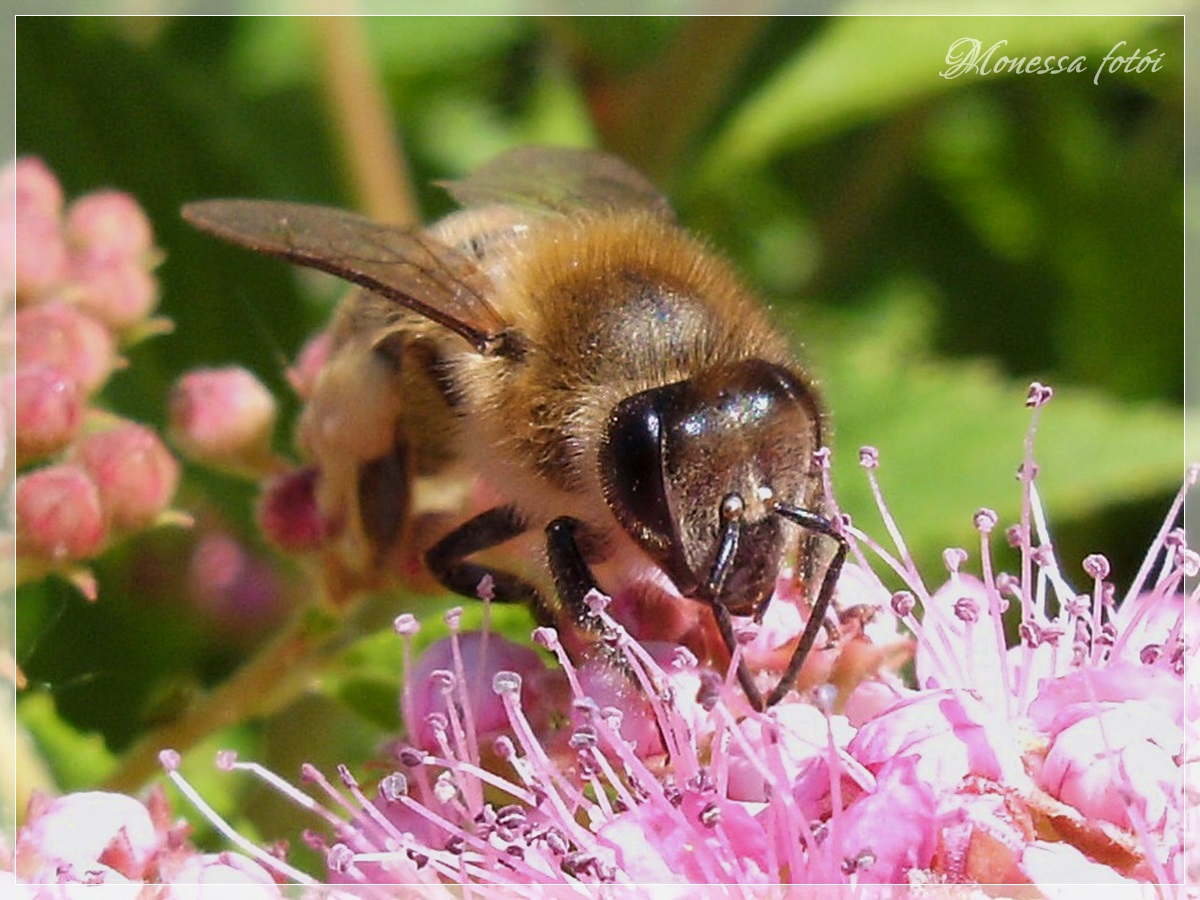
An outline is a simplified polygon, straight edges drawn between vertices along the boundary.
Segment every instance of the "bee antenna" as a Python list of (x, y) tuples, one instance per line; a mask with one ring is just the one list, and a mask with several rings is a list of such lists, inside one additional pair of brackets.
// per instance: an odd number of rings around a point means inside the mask
[(719, 511), (722, 527), (721, 541), (713, 567), (708, 579), (707, 587), (711, 596), (717, 596), (720, 592), (732, 562), (737, 552), (744, 509), (744, 502), (740, 495), (732, 492), (722, 500)]
[(815, 642), (818, 631), (822, 628), (849, 548), (849, 543), (834, 521), (816, 512), (788, 504), (777, 502), (772, 507), (775, 513), (800, 526), (833, 539), (837, 544), (837, 550), (823, 574), (820, 587), (810, 612), (808, 621), (790, 660), (778, 683), (766, 699), (766, 707), (778, 702), (792, 687)]

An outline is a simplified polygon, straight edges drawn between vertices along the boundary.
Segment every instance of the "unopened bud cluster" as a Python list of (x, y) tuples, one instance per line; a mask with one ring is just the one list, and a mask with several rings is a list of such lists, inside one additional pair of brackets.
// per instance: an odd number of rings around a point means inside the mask
[(6, 475), (17, 474), (13, 498), (19, 562), (36, 572), (94, 557), (113, 537), (150, 526), (168, 511), (179, 479), (178, 463), (152, 429), (102, 410), (95, 397), (121, 363), (120, 349), (166, 328), (165, 320), (151, 318), (159, 297), (153, 270), (160, 258), (147, 217), (132, 196), (109, 189), (87, 193), (67, 205), (55, 174), (38, 158), (21, 158), (9, 164), (0, 175), (0, 229), (16, 229), (5, 236), (4, 272), (6, 365), (0, 399), (5, 408), (3, 425), (16, 431), (3, 448), (14, 448), (15, 457), (3, 460)]
[[(262, 489), (256, 516), (263, 534), (282, 550), (299, 553), (319, 549), (327, 536), (326, 522), (316, 503), (317, 469), (312, 465), (296, 467), (276, 456), (271, 447), (277, 419), (277, 402), (270, 390), (250, 372), (237, 366), (194, 370), (180, 378), (173, 389), (170, 404), (170, 438), (189, 460), (259, 483)], [(285, 373), (288, 381), (299, 397), (307, 401), (328, 354), (328, 335), (322, 332), (302, 350), (294, 366)]]

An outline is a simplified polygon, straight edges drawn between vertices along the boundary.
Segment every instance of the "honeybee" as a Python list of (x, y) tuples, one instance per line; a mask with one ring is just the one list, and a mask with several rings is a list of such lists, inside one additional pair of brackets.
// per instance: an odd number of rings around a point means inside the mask
[[(847, 551), (846, 540), (822, 511), (821, 483), (813, 456), (825, 439), (825, 415), (816, 389), (760, 306), (726, 263), (676, 223), (668, 201), (643, 176), (615, 157), (595, 152), (529, 146), (506, 152), (468, 177), (444, 185), (462, 208), (423, 230), (384, 225), (348, 213), (309, 205), (241, 200), (212, 200), (185, 206), (184, 218), (205, 231), (260, 252), (337, 275), (363, 288), (343, 301), (332, 326), (332, 348), (302, 418), (301, 433), (319, 467), (318, 503), (367, 565), (376, 564), (405, 536), (415, 480), (460, 466), (477, 475), (498, 500), (429, 546), (424, 561), (435, 578), (449, 590), (471, 598), (489, 574), (496, 600), (528, 602), (541, 622), (560, 624), (565, 614), (587, 630), (596, 624), (586, 598), (594, 588), (611, 595), (641, 580), (667, 579), (681, 599), (706, 605), (731, 659), (737, 645), (733, 616), (762, 620), (783, 567), (794, 563), (823, 572), (805, 628), (779, 681), (765, 696), (743, 662), (736, 673), (752, 706), (763, 710), (789, 692), (820, 631)], [(541, 532), (553, 596), (529, 578), (475, 560), (476, 555), (524, 534)], [(816, 567), (821, 535), (837, 545), (829, 561)]]

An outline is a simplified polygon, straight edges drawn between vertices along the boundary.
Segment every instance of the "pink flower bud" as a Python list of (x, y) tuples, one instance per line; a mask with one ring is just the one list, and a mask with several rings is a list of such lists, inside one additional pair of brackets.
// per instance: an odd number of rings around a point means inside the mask
[(18, 310), (14, 316), (17, 364), (23, 368), (39, 364), (51, 366), (73, 379), (86, 394), (91, 394), (105, 382), (117, 364), (116, 350), (113, 336), (100, 323), (71, 306), (61, 302), (49, 302)]
[(1178, 759), (1185, 741), (1185, 693), (1182, 679), (1169, 670), (1121, 660), (1103, 669), (1083, 669), (1044, 683), (1029, 710), (1031, 722), (1051, 738), (1050, 748), (1036, 777), (1040, 786), (1059, 799), (1076, 807), (1089, 818), (1101, 818), (1128, 829), (1138, 820), (1153, 829), (1161, 828), (1181, 779)]
[(747, 718), (739, 726), (745, 742), (737, 742), (731, 747), (728, 766), (728, 794), (731, 799), (753, 802), (763, 802), (769, 799), (770, 789), (759, 761), (752, 758), (756, 751), (748, 749), (770, 746), (778, 761), (772, 764), (780, 768), (786, 783), (797, 784), (801, 772), (813, 761), (825, 762), (829, 747), (829, 732), (832, 728), (836, 745), (843, 748), (853, 733), (844, 716), (825, 717), (816, 707), (802, 703), (782, 703), (772, 710), (773, 721), (763, 718)]
[[(631, 688), (629, 677), (604, 659), (587, 659), (578, 667), (577, 676), (583, 694), (600, 708), (614, 707), (620, 710), (621, 718), (618, 726), (621, 739), (630, 743), (639, 757), (644, 759), (661, 758), (666, 752), (653, 706), (645, 695)], [(572, 718), (577, 726), (586, 724), (585, 720), (577, 711)]]
[(903, 699), (861, 726), (849, 745), (850, 754), (873, 771), (895, 759), (911, 756), (916, 762), (915, 776), (936, 791), (953, 790), (967, 775), (977, 775), (996, 781), (1020, 785), (1024, 780), (1024, 766), (1013, 734), (981, 703), (964, 692), (952, 690), (928, 690), (910, 698)]
[(105, 518), (101, 506), (99, 490), (89, 474), (81, 467), (71, 464), (60, 464), (36, 470), (18, 478), (15, 485), (15, 513), (19, 554), (57, 562), (85, 559), (97, 552), (105, 539)]
[(28, 213), (56, 217), (62, 215), (64, 199), (63, 191), (54, 173), (39, 157), (22, 157), (7, 164), (0, 173), (0, 200), (6, 202), (15, 201), (16, 208)]
[(74, 380), (49, 366), (35, 365), (23, 369), (5, 378), (0, 388), (4, 402), (13, 402), (16, 428), (16, 452), (19, 466), (54, 453), (72, 442), (80, 431), (83, 419), (83, 400)]
[(64, 276), (67, 262), (67, 248), (61, 220), (63, 199), (62, 190), (55, 176), (41, 159), (26, 157), (9, 163), (0, 174), (0, 237), (2, 241), (4, 290), (8, 291), (15, 278), (18, 293), (22, 300), (36, 299), (59, 283)]
[(89, 253), (73, 257), (70, 269), (71, 283), (68, 297), (83, 310), (116, 331), (125, 330), (146, 319), (154, 309), (158, 300), (158, 283), (140, 262), (134, 259), (121, 257), (105, 257)]
[(265, 561), (257, 557), (230, 535), (219, 533), (211, 533), (202, 538), (192, 554), (188, 570), (189, 593), (204, 613), (221, 629), (238, 637), (274, 622), (286, 607), (283, 586), (273, 568)]
[(169, 506), (178, 484), (179, 465), (157, 435), (147, 427), (131, 423), (86, 436), (76, 449), (74, 458), (90, 473), (98, 488), (102, 506), (112, 524), (120, 529), (135, 529), (147, 526)]
[(164, 890), (159, 896), (164, 900), (198, 900), (212, 896), (236, 897), (240, 900), (278, 900), (284, 896), (269, 871), (253, 860), (239, 853), (223, 852), (189, 855), (177, 869), (163, 873)]
[(276, 415), (275, 398), (252, 373), (238, 367), (198, 370), (183, 376), (174, 388), (170, 403), (171, 437), (191, 459), (208, 464), (237, 469), (254, 466), (269, 455), (271, 437)]
[(866, 884), (885, 884), (903, 882), (909, 870), (928, 867), (937, 846), (939, 824), (936, 793), (918, 772), (919, 763), (913, 756), (903, 756), (886, 762), (878, 773), (874, 790), (861, 796), (843, 811), (833, 830), (834, 845), (826, 850), (839, 863), (843, 874), (855, 876), (855, 882)]
[(1183, 746), (1183, 732), (1149, 703), (1131, 702), (1069, 725), (1055, 737), (1038, 777), (1039, 784), (1053, 796), (1075, 807), (1089, 819), (1104, 819), (1124, 829), (1133, 829), (1136, 822), (1144, 822), (1151, 830), (1159, 830), (1175, 802), (1174, 794), (1181, 779), (1180, 767), (1175, 761)]
[(332, 343), (331, 333), (327, 330), (318, 333), (309, 339), (302, 348), (294, 363), (287, 371), (287, 378), (293, 389), (300, 398), (308, 399), (312, 393), (321, 370), (328, 360)]
[(102, 258), (120, 257), (132, 260), (144, 255), (153, 248), (153, 233), (149, 219), (133, 197), (120, 191), (103, 190), (89, 193), (76, 199), (67, 211), (66, 222), (67, 235), (73, 247)]
[(3, 271), (6, 294), (14, 282), (18, 299), (23, 303), (35, 301), (45, 296), (67, 277), (69, 259), (66, 242), (58, 219), (44, 214), (18, 211), (16, 217), (6, 216), (0, 224), (0, 235), (4, 240), (5, 260)]
[(740, 804), (693, 790), (685, 790), (678, 795), (678, 805), (659, 800), (640, 804), (609, 819), (597, 830), (597, 845), (611, 853), (621, 872), (633, 882), (679, 885), (711, 883), (718, 867), (733, 860), (749, 884), (758, 881), (769, 868), (769, 842), (767, 829)]
[(328, 534), (328, 524), (320, 512), (315, 495), (317, 472), (316, 467), (306, 467), (273, 479), (266, 487), (258, 502), (256, 517), (263, 534), (276, 545), (289, 552), (300, 553), (318, 549)]

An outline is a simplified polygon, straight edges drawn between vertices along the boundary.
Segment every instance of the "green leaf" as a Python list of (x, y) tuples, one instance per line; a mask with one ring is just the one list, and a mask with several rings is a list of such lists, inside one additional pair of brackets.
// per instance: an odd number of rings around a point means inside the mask
[[(456, 17), (425, 16), (411, 17), (389, 15), (372, 20), (366, 32), (371, 51), (383, 64), (389, 77), (408, 78), (427, 77), (436, 72), (455, 73), (483, 58), (499, 52), (519, 38), (530, 26), (519, 18), (490, 16)], [(246, 18), (240, 28), (232, 62), (242, 82), (257, 93), (310, 83), (318, 73), (311, 55), (313, 32), (320, 22), (308, 17), (273, 16)]]
[(30, 691), (23, 694), (18, 705), (21, 722), (39, 747), (42, 756), (51, 766), (57, 785), (64, 791), (83, 789), (99, 783), (114, 766), (114, 760), (99, 734), (81, 732), (60, 717), (57, 712), (51, 695), (47, 692)]
[[(931, 560), (945, 546), (975, 544), (972, 517), (981, 506), (998, 511), (1001, 528), (1016, 521), (1020, 507), (1020, 487), (1015, 477), (1032, 414), (1024, 405), (1028, 384), (1004, 377), (986, 361), (941, 361), (921, 354), (926, 325), (919, 300), (899, 291), (865, 313), (842, 320), (837, 337), (821, 343), (838, 351), (813, 359), (833, 413), (835, 453), (834, 480), (840, 506), (873, 535), (881, 533), (866, 475), (857, 469), (857, 449), (867, 444), (880, 450), (879, 478), (888, 504), (915, 555)], [(1120, 403), (1094, 390), (1057, 384), (1055, 397), (1041, 410), (1033, 454), (1038, 467), (1037, 487), (1052, 523), (1080, 518), (1108, 506), (1175, 490), (1183, 479), (1184, 412), (1163, 404)]]
[[(1165, 20), (1146, 17), (865, 17), (831, 18), (812, 43), (799, 49), (756, 93), (745, 99), (707, 149), (701, 169), (710, 179), (725, 177), (731, 169), (754, 166), (785, 150), (822, 140), (837, 132), (886, 115), (931, 96), (983, 79), (1094, 78), (1105, 54), (1119, 41), (1127, 42), (1121, 52), (1128, 53)], [(953, 43), (963, 38), (978, 39), (984, 52), (998, 41), (1007, 41), (992, 57), (1087, 56), (1086, 73), (978, 75), (970, 72), (955, 78), (940, 76), (950, 69), (946, 58)], [(1142, 46), (1143, 57), (1152, 48)]]

